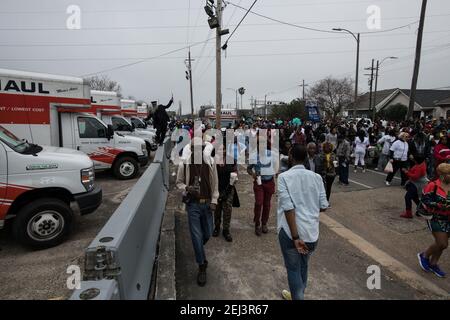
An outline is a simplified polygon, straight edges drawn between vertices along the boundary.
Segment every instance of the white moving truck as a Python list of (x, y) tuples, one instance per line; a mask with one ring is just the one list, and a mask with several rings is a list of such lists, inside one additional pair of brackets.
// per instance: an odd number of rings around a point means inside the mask
[[(102, 201), (102, 190), (95, 185), (95, 176), (92, 160), (85, 154), (76, 150), (54, 147), (41, 146), (28, 143), (18, 138), (11, 132), (0, 126), (0, 230), (7, 223), (12, 222), (12, 230), (16, 239), (23, 244), (41, 249), (57, 245), (63, 241), (70, 231), (74, 213), (71, 208), (71, 203), (77, 203), (82, 215), (91, 213), (99, 207)], [(1, 102), (4, 97), (0, 96)]]
[[(131, 121), (131, 117), (137, 114), (136, 108), (136, 104), (134, 100), (120, 100), (116, 92), (109, 92), (92, 90), (91, 95), (92, 107), (98, 117), (108, 125), (112, 125), (114, 131), (125, 136), (136, 137), (143, 139), (146, 145), (147, 153), (157, 150), (158, 146), (155, 142), (155, 133), (141, 128), (135, 127)], [(124, 113), (129, 117), (123, 117)], [(125, 105), (125, 109), (121, 108)]]
[(94, 162), (95, 170), (112, 169), (115, 176), (119, 179), (130, 179), (136, 176), (139, 170), (139, 164), (144, 165), (148, 162), (148, 155), (145, 141), (139, 138), (126, 136), (114, 133), (113, 126), (109, 126), (92, 114), (91, 97), (89, 84), (81, 78), (0, 69), (0, 124), (17, 136), (23, 138), (32, 143), (74, 149), (86, 153)]

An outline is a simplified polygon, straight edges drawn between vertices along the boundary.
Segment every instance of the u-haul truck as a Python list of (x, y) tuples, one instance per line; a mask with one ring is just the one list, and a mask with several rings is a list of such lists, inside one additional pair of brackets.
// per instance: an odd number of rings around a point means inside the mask
[[(95, 176), (92, 160), (82, 152), (70, 149), (35, 145), (22, 140), (0, 125), (0, 230), (7, 223), (11, 223), (13, 234), (18, 241), (25, 245), (40, 249), (55, 246), (62, 242), (70, 232), (74, 213), (71, 207), (71, 203), (78, 203), (79, 212), (83, 215), (94, 212), (100, 205), (102, 201), (102, 191), (95, 183)], [(1, 92), (0, 99), (2, 107), (6, 97)], [(21, 82), (15, 86), (10, 82), (10, 86), (22, 88)], [(9, 85), (3, 81), (1, 85)], [(32, 86), (26, 87), (31, 90)]]
[(130, 179), (136, 176), (139, 170), (139, 163), (144, 166), (148, 161), (148, 155), (145, 141), (139, 138), (126, 136), (115, 133), (112, 127), (107, 125), (92, 113), (90, 89), (89, 84), (81, 78), (0, 69), (0, 124), (17, 136), (33, 143), (73, 149), (86, 153), (94, 162), (95, 170), (112, 169), (115, 176), (120, 179)]
[[(127, 136), (132, 136), (140, 138), (144, 140), (146, 145), (147, 152), (149, 155), (151, 151), (155, 151), (158, 147), (154, 140), (155, 134), (145, 129), (135, 125), (131, 117), (131, 116), (135, 114), (135, 100), (120, 100), (116, 92), (112, 92), (91, 90), (91, 96), (92, 108), (100, 119), (101, 118), (107, 125), (112, 125), (115, 132)], [(124, 117), (123, 114), (129, 114), (129, 118)], [(125, 111), (121, 107), (126, 104)]]

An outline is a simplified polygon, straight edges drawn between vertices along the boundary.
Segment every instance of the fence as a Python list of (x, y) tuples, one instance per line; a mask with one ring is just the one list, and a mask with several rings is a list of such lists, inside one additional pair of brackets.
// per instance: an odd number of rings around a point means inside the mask
[(144, 300), (148, 298), (154, 265), (156, 257), (162, 219), (163, 218), (169, 187), (169, 159), (171, 148), (171, 139), (166, 139), (164, 146), (159, 148), (156, 153), (155, 158), (124, 200), (86, 250), (83, 279), (80, 290), (75, 290), (70, 300), (111, 300), (115, 299), (128, 300)]

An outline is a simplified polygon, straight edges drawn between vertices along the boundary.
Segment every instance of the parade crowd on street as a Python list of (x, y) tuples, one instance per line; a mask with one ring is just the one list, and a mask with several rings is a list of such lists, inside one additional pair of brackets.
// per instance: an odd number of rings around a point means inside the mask
[[(235, 185), (238, 180), (238, 155), (244, 151), (246, 160), (245, 171), (253, 178), (254, 206), (254, 231), (256, 236), (260, 237), (267, 233), (272, 199), (277, 192), (277, 218), (279, 243), (285, 263), (290, 291), (284, 290), (281, 295), (286, 299), (303, 299), (307, 282), (308, 260), (317, 245), (319, 237), (319, 214), (331, 208), (333, 183), (337, 180), (344, 187), (349, 185), (349, 171), (365, 173), (368, 166), (378, 171), (386, 173), (385, 187), (389, 188), (394, 177), (400, 171), (401, 185), (405, 190), (405, 211), (397, 214), (406, 219), (421, 218), (428, 226), (435, 242), (417, 255), (420, 267), (426, 272), (434, 273), (437, 277), (445, 277), (445, 273), (438, 265), (439, 258), (447, 247), (450, 230), (450, 163), (450, 123), (443, 119), (427, 119), (399, 122), (379, 120), (373, 122), (367, 119), (354, 120), (350, 119), (334, 120), (311, 123), (296, 118), (291, 120), (267, 120), (241, 121), (233, 127), (235, 138), (231, 143), (223, 136), (225, 146), (222, 150), (226, 163), (215, 163), (215, 157), (219, 151), (214, 148), (214, 138), (206, 135), (194, 136), (196, 128), (192, 119), (170, 121), (169, 126), (173, 138), (180, 131), (187, 132), (191, 140), (185, 144), (179, 154), (182, 160), (178, 165), (177, 186), (183, 193), (183, 201), (186, 205), (190, 230), (196, 261), (199, 266), (197, 281), (201, 287), (207, 282), (206, 272), (208, 264), (204, 247), (210, 236), (218, 237), (221, 231), (226, 241), (233, 242), (230, 226), (233, 207), (239, 207), (239, 196)], [(254, 136), (258, 145), (267, 146), (264, 152), (249, 149), (249, 141)], [(212, 128), (208, 122), (204, 122), (197, 129), (203, 133)], [(245, 137), (243, 146), (237, 136), (243, 132)], [(182, 138), (175, 138), (175, 145), (182, 142)], [(204, 160), (200, 163), (194, 162), (194, 158)], [(413, 212), (413, 201), (416, 206)]]

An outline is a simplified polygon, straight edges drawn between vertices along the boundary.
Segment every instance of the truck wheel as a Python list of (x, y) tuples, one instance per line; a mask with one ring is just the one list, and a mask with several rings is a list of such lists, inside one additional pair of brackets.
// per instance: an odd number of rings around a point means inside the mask
[(134, 158), (130, 157), (121, 157), (114, 163), (113, 172), (116, 178), (120, 179), (121, 180), (126, 180), (134, 178), (138, 173), (139, 171), (139, 167), (138, 163)]
[(58, 199), (44, 198), (32, 202), (23, 207), (12, 223), (13, 234), (17, 241), (25, 245), (38, 249), (42, 249), (56, 246), (63, 242), (71, 229), (73, 213), (68, 204)]

